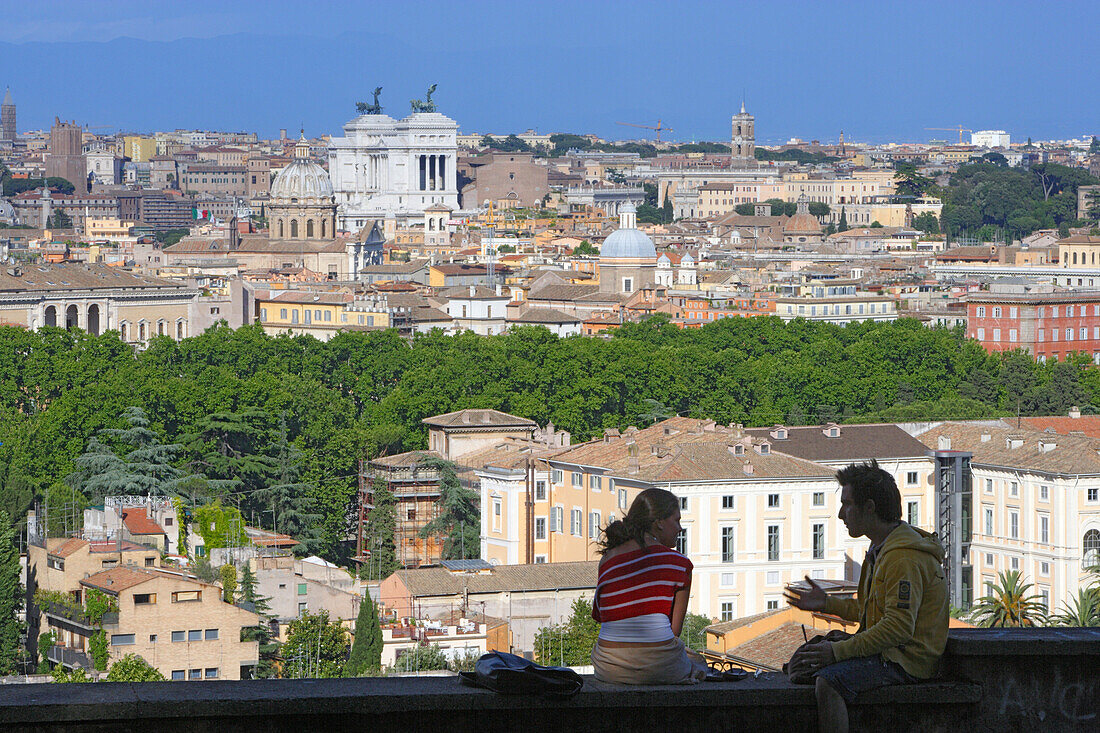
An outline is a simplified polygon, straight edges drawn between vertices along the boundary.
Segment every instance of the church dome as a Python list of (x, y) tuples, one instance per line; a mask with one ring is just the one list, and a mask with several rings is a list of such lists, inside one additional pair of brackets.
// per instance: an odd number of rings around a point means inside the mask
[(784, 234), (819, 235), (822, 231), (822, 226), (816, 217), (809, 213), (808, 208), (808, 204), (803, 195), (799, 200), (796, 209), (796, 214), (789, 219), (784, 225), (782, 230)]
[(334, 195), (333, 188), (327, 172), (319, 165), (307, 160), (296, 159), (278, 174), (271, 186), (270, 195), (274, 198), (319, 198), (330, 197)]
[(328, 174), (323, 167), (309, 160), (309, 147), (303, 136), (295, 147), (295, 159), (277, 175), (270, 188), (271, 198), (287, 199), (332, 198), (335, 194)]
[(620, 209), (620, 227), (606, 238), (600, 250), (600, 258), (625, 259), (656, 259), (657, 255), (654, 243), (649, 236), (635, 228), (635, 222), (636, 208), (628, 203)]

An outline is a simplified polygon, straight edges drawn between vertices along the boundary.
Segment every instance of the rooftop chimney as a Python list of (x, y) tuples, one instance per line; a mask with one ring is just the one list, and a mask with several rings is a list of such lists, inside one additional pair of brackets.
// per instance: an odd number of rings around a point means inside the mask
[(1081, 416), (1080, 410), (1078, 406), (1072, 406), (1069, 411), (1068, 415), (1070, 418), (1077, 419)]
[(938, 439), (938, 450), (951, 450), (951, 437), (946, 435), (941, 435)]

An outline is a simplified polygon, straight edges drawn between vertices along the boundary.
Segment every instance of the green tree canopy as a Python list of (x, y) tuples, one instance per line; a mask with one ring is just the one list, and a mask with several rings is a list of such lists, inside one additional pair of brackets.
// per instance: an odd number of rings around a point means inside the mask
[(283, 676), (289, 678), (334, 678), (343, 676), (344, 668), (349, 652), (348, 633), (338, 621), (330, 619), (327, 611), (323, 610), (315, 615), (307, 611), (289, 624), (287, 638), (282, 648), (284, 663)]
[(23, 629), (23, 625), (19, 618), (19, 613), (23, 607), (24, 590), (20, 581), (21, 569), (19, 552), (15, 544), (15, 536), (10, 517), (5, 510), (0, 509), (0, 674), (17, 674), (23, 671), (18, 666), (22, 656), (20, 642)]
[(160, 671), (151, 665), (142, 657), (134, 652), (126, 655), (111, 665), (106, 678), (106, 682), (143, 682), (162, 681), (166, 679)]
[(591, 652), (599, 633), (600, 624), (592, 618), (592, 604), (588, 601), (580, 597), (573, 602), (571, 616), (563, 623), (543, 627), (536, 632), (534, 647), (536, 659), (540, 664), (563, 666), (589, 665)]
[(574, 256), (599, 256), (599, 249), (590, 244), (587, 240), (583, 240), (577, 247), (573, 249), (571, 254)]
[(918, 172), (916, 166), (910, 161), (898, 161), (895, 165), (895, 173), (894, 178), (896, 189), (898, 195), (916, 198), (922, 197), (932, 185), (932, 181)]
[(689, 612), (685, 616), (680, 638), (684, 643), (686, 648), (699, 652), (705, 651), (706, 647), (706, 638), (705, 629), (713, 623), (708, 617), (698, 614)]
[(372, 580), (384, 580), (400, 567), (396, 555), (395, 535), (396, 525), (396, 501), (392, 492), (384, 481), (375, 478), (372, 485), (373, 507), (368, 514), (366, 530), (364, 534), (365, 551), (371, 553), (363, 568), (363, 577)]
[(396, 657), (394, 669), (399, 672), (410, 672), (434, 670), (444, 670), (449, 668), (450, 664), (442, 648), (437, 644), (424, 644), (416, 644), (411, 648), (400, 650)]

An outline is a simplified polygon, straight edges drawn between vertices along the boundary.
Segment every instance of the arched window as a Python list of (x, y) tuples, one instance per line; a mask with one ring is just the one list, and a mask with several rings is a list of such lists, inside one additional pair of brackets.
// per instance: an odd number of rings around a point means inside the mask
[(45, 309), (44, 322), (46, 326), (55, 327), (57, 326), (57, 311), (56, 307), (51, 305)]
[(292, 219), (290, 225), (290, 234), (291, 238), (298, 238), (298, 223), (296, 219)]
[(284, 223), (281, 218), (278, 222), (278, 237), (283, 239), (284, 235)]
[(1077, 252), (1073, 252), (1072, 255), (1072, 262), (1075, 266), (1076, 265), (1078, 260)]
[(120, 325), (120, 331), (121, 341), (125, 342), (129, 340), (129, 322), (123, 321)]
[(185, 325), (183, 320), (178, 320), (176, 324), (176, 340), (182, 340), (185, 336)]
[(163, 336), (166, 335), (166, 325), (164, 321), (158, 321), (157, 326), (157, 335)]
[(307, 221), (306, 228), (306, 234), (307, 238), (314, 238), (314, 221), (311, 219)]
[(1100, 566), (1100, 530), (1093, 529), (1086, 532), (1083, 538), (1082, 546), (1083, 552), (1082, 563), (1082, 567), (1086, 568)]
[(139, 323), (138, 330), (138, 340), (143, 342), (147, 339), (146, 327), (146, 323), (143, 321)]
[(327, 229), (326, 224), (327, 224), (326, 220), (322, 219), (320, 226), (320, 238), (327, 238)]

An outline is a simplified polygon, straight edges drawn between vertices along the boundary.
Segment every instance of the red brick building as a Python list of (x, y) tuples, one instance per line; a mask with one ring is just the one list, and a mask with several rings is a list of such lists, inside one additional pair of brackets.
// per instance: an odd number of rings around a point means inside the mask
[(1100, 363), (1100, 292), (1067, 292), (1048, 293), (971, 293), (967, 299), (967, 336), (979, 341), (988, 352), (1004, 351), (1022, 348), (1041, 361), (1049, 359), (1064, 359), (1070, 354), (1080, 352), (1090, 354), (1095, 362)]

